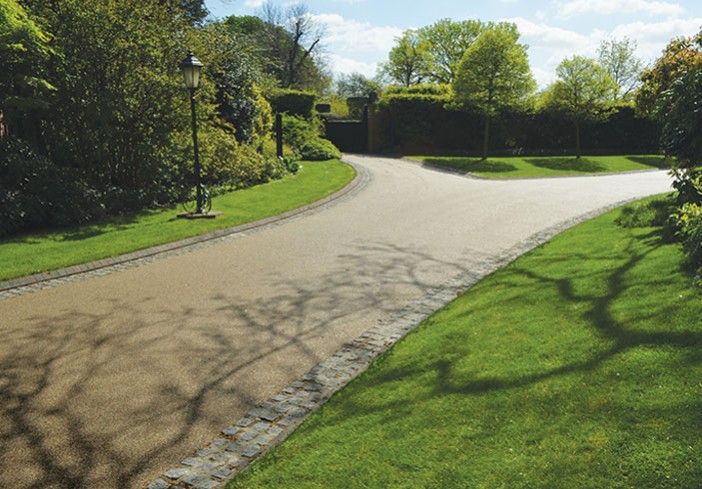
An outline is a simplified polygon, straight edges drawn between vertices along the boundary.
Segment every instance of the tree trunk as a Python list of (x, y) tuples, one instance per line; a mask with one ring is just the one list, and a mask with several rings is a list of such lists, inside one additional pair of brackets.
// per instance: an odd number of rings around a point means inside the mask
[(490, 121), (490, 117), (486, 116), (485, 122), (484, 133), (483, 148), (482, 155), (482, 159), (485, 160), (488, 158), (488, 145), (489, 139)]
[(581, 151), (580, 130), (580, 123), (579, 121), (575, 121), (575, 126), (576, 148), (576, 159), (579, 159), (581, 156)]

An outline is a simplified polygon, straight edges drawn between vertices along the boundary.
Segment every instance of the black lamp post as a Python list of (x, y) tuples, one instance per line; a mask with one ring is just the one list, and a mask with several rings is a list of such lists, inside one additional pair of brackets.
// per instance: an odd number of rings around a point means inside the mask
[(189, 52), (188, 56), (180, 65), (186, 85), (190, 92), (191, 111), (192, 119), (192, 130), (194, 149), (194, 167), (196, 190), (196, 214), (203, 214), (203, 205), (202, 192), (200, 180), (200, 168), (197, 133), (197, 128), (195, 106), (195, 92), (199, 85), (200, 77), (200, 73), (204, 65), (196, 58), (192, 52)]

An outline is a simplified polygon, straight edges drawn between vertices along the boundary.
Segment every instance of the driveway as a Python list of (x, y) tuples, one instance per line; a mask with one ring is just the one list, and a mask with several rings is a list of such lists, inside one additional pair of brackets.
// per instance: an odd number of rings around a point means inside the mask
[(208, 247), (141, 266), (0, 301), (0, 488), (140, 488), (211, 440), (222, 429), (373, 326), (443, 282), (512, 247), (540, 231), (613, 203), (670, 190), (670, 179), (664, 172), (535, 180), (494, 181), (473, 179), (428, 169), (404, 161), (360, 156), (347, 156), (365, 177), (365, 187), (335, 205), (274, 227), (219, 242)]

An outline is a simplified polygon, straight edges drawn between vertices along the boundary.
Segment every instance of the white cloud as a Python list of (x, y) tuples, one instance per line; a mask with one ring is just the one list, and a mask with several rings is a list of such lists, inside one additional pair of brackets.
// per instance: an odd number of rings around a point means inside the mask
[(532, 67), (532, 73), (537, 84), (540, 89), (544, 89), (556, 80), (555, 70), (546, 70), (536, 67)]
[(364, 62), (340, 56), (336, 54), (332, 54), (327, 57), (332, 71), (336, 74), (345, 73), (343, 74), (360, 73), (369, 78), (373, 78), (376, 74), (378, 66), (378, 63), (372, 63)]
[(520, 17), (506, 20), (516, 24), (523, 40), (530, 45), (538, 45), (544, 47), (548, 47), (570, 49), (589, 43), (589, 37), (577, 32), (549, 25), (543, 22), (537, 23), (531, 21)]
[(557, 16), (564, 19), (568, 19), (581, 14), (588, 14), (609, 15), (617, 13), (638, 14), (644, 14), (654, 16), (664, 16), (668, 18), (678, 17), (684, 14), (685, 8), (680, 5), (663, 1), (635, 0), (572, 0), (556, 2), (557, 12)]
[(248, 8), (260, 8), (265, 2), (265, 0), (245, 0), (244, 2), (244, 6)]
[(588, 33), (580, 33), (541, 22), (537, 23), (523, 18), (506, 19), (516, 24), (522, 36), (520, 40), (529, 46), (529, 54), (534, 75), (540, 87), (544, 89), (555, 77), (554, 73), (557, 65), (565, 58), (576, 54), (591, 57), (596, 57), (601, 40), (629, 38), (637, 43), (636, 56), (646, 63), (650, 63), (658, 57), (671, 39), (682, 36), (689, 36), (699, 32), (702, 21), (700, 17), (688, 19), (673, 19), (656, 22), (645, 22), (641, 21), (618, 25), (608, 30), (595, 29)]
[(638, 47), (638, 51), (637, 55), (646, 62), (651, 61), (660, 56), (662, 51), (665, 47), (672, 39), (683, 36), (689, 36), (693, 35), (699, 31), (702, 24), (702, 18), (693, 18), (689, 19), (674, 19), (666, 21), (651, 23), (637, 22), (619, 25), (611, 31), (611, 37), (619, 39), (626, 37), (637, 41)]
[(360, 22), (352, 20), (348, 20), (337, 14), (321, 14), (312, 16), (315, 21), (326, 26), (327, 34), (324, 39), (325, 43), (334, 44), (339, 51), (354, 52), (389, 52), (393, 45), (395, 37), (400, 36), (404, 30), (397, 27), (389, 26), (374, 26), (367, 22)]

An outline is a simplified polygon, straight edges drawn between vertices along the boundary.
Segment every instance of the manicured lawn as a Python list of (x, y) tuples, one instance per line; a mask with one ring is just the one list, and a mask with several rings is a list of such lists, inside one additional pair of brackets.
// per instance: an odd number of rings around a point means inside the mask
[(614, 222), (622, 212), (618, 210), (572, 229), (492, 275), (420, 326), (301, 426), (289, 439), (233, 482), (228, 488), (635, 488), (699, 488), (702, 478), (702, 291), (681, 268), (682, 256), (677, 245), (667, 243), (656, 227), (625, 228)]
[(442, 157), (410, 156), (409, 158), (430, 164), (490, 178), (540, 177), (551, 176), (576, 175), (670, 168), (670, 161), (659, 155), (632, 155), (628, 156), (584, 156), (578, 160), (574, 157), (511, 157), (482, 159), (473, 157)]
[(23, 235), (0, 242), (0, 280), (4, 280), (114, 256), (261, 219), (303, 206), (332, 194), (350, 182), (356, 176), (353, 168), (336, 160), (322, 162), (303, 162), (303, 167), (297, 175), (248, 189), (230, 193), (213, 198), (213, 210), (223, 211), (223, 215), (215, 219), (191, 220), (177, 219), (177, 214), (183, 212), (180, 206), (144, 212), (112, 219), (88, 226), (52, 232)]

